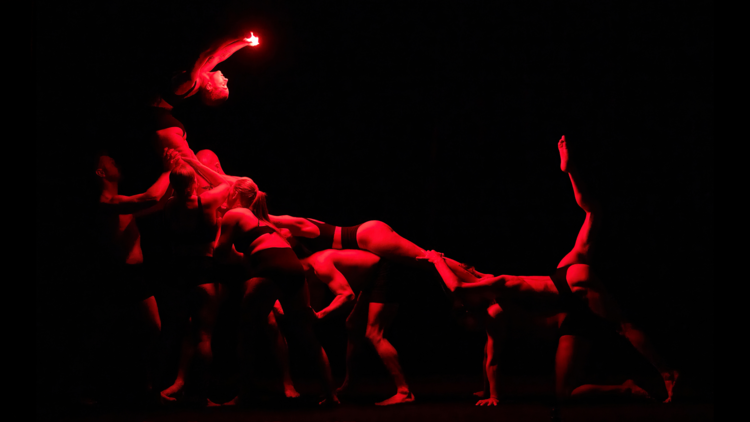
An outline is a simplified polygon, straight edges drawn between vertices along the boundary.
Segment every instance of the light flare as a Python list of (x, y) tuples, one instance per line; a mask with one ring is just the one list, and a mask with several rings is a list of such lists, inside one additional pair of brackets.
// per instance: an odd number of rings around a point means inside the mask
[(246, 39), (244, 40), (248, 42), (250, 46), (255, 46), (259, 45), (259, 38), (252, 33), (254, 32), (251, 32), (250, 37), (244, 38)]

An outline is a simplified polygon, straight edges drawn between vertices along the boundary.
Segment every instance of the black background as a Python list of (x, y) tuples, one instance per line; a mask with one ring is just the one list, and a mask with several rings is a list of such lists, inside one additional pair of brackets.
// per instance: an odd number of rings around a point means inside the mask
[[(147, 140), (135, 136), (131, 116), (152, 80), (187, 67), (217, 37), (255, 31), (261, 46), (241, 50), (218, 67), (229, 79), (230, 99), (218, 108), (207, 108), (194, 98), (175, 110), (175, 116), (185, 124), (191, 149), (214, 149), (228, 174), (251, 176), (269, 196), (270, 212), (315, 218), (340, 226), (380, 219), (423, 248), (438, 250), (493, 274), (548, 274), (571, 247), (584, 217), (574, 200), (567, 176), (560, 172), (556, 141), (565, 134), (581, 167), (607, 208), (606, 224), (598, 245), (597, 268), (631, 320), (640, 325), (700, 393), (713, 394), (713, 5), (690, 3), (661, 8), (649, 2), (608, 2), (604, 4), (467, 5), (462, 2), (405, 3), (184, 1), (37, 2), (35, 35), (30, 46), (35, 61), (37, 214), (36, 311), (38, 386), (64, 388), (60, 370), (74, 349), (66, 333), (75, 329), (77, 313), (98, 299), (87, 286), (107, 281), (91, 271), (88, 206), (92, 198), (93, 154), (104, 147), (120, 162), (125, 176), (120, 193), (136, 194), (151, 182), (139, 179), (136, 156), (147, 151)], [(444, 357), (460, 349), (462, 358), (481, 360), (481, 333), (468, 334), (452, 321), (438, 291), (418, 299), (404, 315), (395, 342), (412, 374), (469, 373), (480, 365), (449, 363)], [(467, 335), (479, 344), (477, 351), (461, 348)], [(335, 371), (340, 373), (342, 352), (331, 352)]]

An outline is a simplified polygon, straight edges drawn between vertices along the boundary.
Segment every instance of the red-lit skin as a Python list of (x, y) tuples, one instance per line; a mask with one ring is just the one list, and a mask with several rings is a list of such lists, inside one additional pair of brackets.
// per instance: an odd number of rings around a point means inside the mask
[[(169, 182), (168, 176), (178, 159), (175, 153), (165, 151), (163, 163), (165, 170), (155, 183), (144, 193), (131, 196), (120, 195), (118, 191), (120, 176), (120, 172), (114, 160), (108, 156), (101, 156), (95, 172), (100, 181), (101, 191), (99, 199), (101, 216), (98, 220), (100, 224), (97, 231), (104, 241), (115, 248), (117, 256), (113, 258), (123, 264), (136, 265), (143, 263), (143, 256), (140, 245), (140, 235), (133, 214), (147, 212), (149, 208), (154, 207), (161, 198), (165, 197)], [(145, 353), (149, 355), (154, 346), (161, 326), (156, 299), (152, 296), (136, 304), (134, 315), (141, 324), (145, 325), (150, 333), (150, 339), (144, 347)]]
[[(576, 168), (568, 159), (569, 153), (564, 136), (558, 143), (561, 160), (561, 170), (569, 174), (577, 204), (586, 212), (585, 221), (577, 237), (574, 248), (559, 262), (558, 268), (571, 265), (566, 277), (573, 294), (584, 298), (593, 312), (620, 327), (621, 332), (642, 355), (647, 358), (662, 375), (668, 394), (667, 402), (671, 401), (673, 384), (679, 374), (667, 366), (655, 351), (642, 332), (625, 320), (618, 306), (589, 266), (591, 249), (595, 235), (601, 223), (601, 211), (598, 202), (588, 195)], [(485, 300), (517, 303), (528, 299), (546, 307), (549, 312), (555, 313), (558, 294), (557, 289), (549, 276), (513, 276), (505, 275), (495, 276), (479, 273), (468, 276), (454, 274), (439, 253), (430, 250), (426, 257), (434, 264), (449, 289), (465, 301), (474, 302)], [(556, 358), (556, 391), (560, 399), (583, 396), (618, 395), (649, 396), (646, 392), (629, 380), (621, 385), (580, 385), (576, 384), (591, 345), (590, 339), (578, 336), (564, 335), (559, 340)], [(496, 304), (487, 309), (489, 317), (486, 372), (488, 377), (490, 397), (477, 403), (477, 405), (497, 405), (497, 371), (496, 360), (502, 336), (503, 307)], [(556, 321), (560, 324), (564, 318), (560, 317)]]
[[(325, 396), (321, 404), (339, 403), (333, 384), (327, 355), (315, 337), (312, 324), (316, 317), (310, 305), (309, 293), (306, 282), (303, 288), (292, 296), (284, 295), (272, 279), (260, 277), (253, 277), (245, 282), (243, 298), (240, 343), (242, 348), (248, 349), (248, 338), (258, 339), (263, 337), (262, 331), (268, 324), (269, 314), (273, 311), (275, 302), (280, 301), (287, 323), (286, 340), (293, 339), (298, 346), (310, 354), (318, 369)], [(216, 256), (223, 259), (236, 254), (242, 254), (244, 264), (252, 271), (250, 257), (255, 253), (268, 248), (290, 248), (289, 243), (277, 233), (263, 234), (254, 241), (245, 252), (237, 252), (233, 246), (235, 238), (258, 226), (259, 220), (250, 209), (243, 207), (242, 199), (234, 198), (229, 200), (236, 207), (228, 211), (222, 220), (221, 233), (216, 250)], [(239, 196), (235, 191), (232, 195)], [(268, 225), (264, 222), (260, 225)]]
[(388, 399), (375, 404), (383, 406), (414, 401), (414, 397), (409, 388), (400, 365), (397, 352), (390, 342), (383, 335), (395, 318), (399, 304), (391, 303), (371, 303), (369, 292), (360, 292), (356, 298), (350, 282), (359, 287), (376, 275), (376, 267), (381, 258), (367, 251), (355, 250), (324, 250), (316, 253), (301, 261), (306, 271), (306, 276), (309, 282), (317, 281), (326, 284), (335, 296), (330, 304), (316, 313), (317, 318), (321, 319), (340, 310), (353, 306), (346, 320), (347, 334), (346, 377), (338, 392), (345, 393), (350, 386), (352, 369), (357, 353), (365, 339), (373, 346), (396, 384), (397, 393)]
[[(416, 259), (424, 256), (425, 250), (399, 235), (388, 225), (380, 221), (373, 220), (362, 223), (357, 232), (357, 241), (360, 249), (366, 250), (379, 256), (401, 262), (412, 263)], [(284, 216), (271, 216), (271, 221), (278, 227), (286, 228), (296, 237), (314, 238), (320, 235), (319, 227), (304, 218), (282, 215)], [(332, 249), (342, 249), (341, 236), (341, 226), (335, 229)]]
[[(211, 282), (202, 284), (190, 290), (190, 306), (188, 310), (190, 322), (190, 334), (183, 341), (178, 372), (174, 384), (160, 393), (163, 402), (174, 402), (186, 384), (196, 378), (201, 384), (207, 381), (207, 370), (212, 359), (211, 342), (218, 304), (218, 296), (220, 292), (220, 284)], [(217, 209), (226, 199), (229, 192), (229, 184), (219, 175), (209, 173), (204, 175), (207, 181), (216, 187), (198, 195), (194, 192), (198, 182), (193, 182), (187, 192), (178, 192), (165, 204), (164, 209), (167, 224), (181, 225), (185, 224), (189, 227), (196, 223), (190, 220), (191, 210), (198, 208), (198, 196), (200, 196), (203, 208), (204, 216), (209, 223), (215, 223)], [(199, 244), (173, 244), (175, 256), (189, 257), (212, 256), (215, 246), (213, 241)], [(179, 325), (186, 321), (175, 321), (175, 324), (164, 325), (165, 339), (179, 334)], [(193, 360), (198, 361), (199, 374), (188, 373)], [(182, 160), (191, 166), (197, 160)]]
[[(189, 72), (190, 79), (178, 86), (174, 87), (174, 93), (178, 95), (185, 95), (185, 98), (190, 97), (203, 90), (209, 90), (220, 92), (222, 98), (228, 98), (229, 92), (227, 84), (229, 80), (219, 71), (212, 71), (215, 67), (240, 49), (250, 45), (250, 41), (243, 38), (234, 39), (224, 39), (217, 42), (201, 54)], [(165, 148), (176, 150), (183, 159), (196, 159), (194, 152), (190, 149), (186, 139), (187, 135), (180, 127), (170, 127), (156, 131), (153, 136), (153, 141), (157, 151), (161, 151)], [(170, 110), (174, 107), (161, 97), (156, 97), (150, 105)], [(201, 169), (195, 169), (201, 174)]]

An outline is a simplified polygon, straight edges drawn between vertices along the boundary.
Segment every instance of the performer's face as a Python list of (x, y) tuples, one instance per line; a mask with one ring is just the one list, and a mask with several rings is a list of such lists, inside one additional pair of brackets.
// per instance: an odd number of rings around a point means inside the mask
[(111, 181), (116, 181), (120, 179), (120, 174), (119, 169), (116, 164), (114, 159), (108, 156), (101, 156), (99, 162), (99, 168), (102, 170), (104, 178)]
[(221, 92), (222, 96), (228, 98), (229, 93), (227, 84), (229, 80), (223, 75), (221, 71), (212, 72), (212, 76), (211, 80), (215, 90)]

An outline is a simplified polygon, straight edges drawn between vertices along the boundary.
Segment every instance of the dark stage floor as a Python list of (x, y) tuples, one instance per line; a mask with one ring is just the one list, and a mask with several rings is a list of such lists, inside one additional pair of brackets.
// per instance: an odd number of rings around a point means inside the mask
[[(92, 407), (65, 406), (38, 414), (38, 419), (70, 421), (238, 421), (386, 421), (390, 422), (403, 421), (551, 421), (553, 410), (545, 387), (538, 382), (514, 383), (513, 391), (508, 391), (498, 407), (475, 407), (476, 400), (469, 394), (480, 387), (475, 383), (464, 380), (433, 380), (421, 379), (411, 383), (417, 402), (404, 405), (385, 407), (373, 406), (373, 402), (385, 399), (390, 390), (381, 385), (368, 385), (351, 397), (342, 399), (342, 405), (322, 410), (315, 405), (315, 397), (309, 388), (300, 389), (304, 396), (294, 400), (269, 398), (251, 406), (227, 406), (208, 408), (170, 407), (135, 407), (123, 405)], [(666, 404), (651, 402), (591, 403), (562, 406), (557, 413), (562, 421), (710, 421), (714, 420), (714, 406), (711, 399), (689, 395), (676, 399), (676, 403)]]

